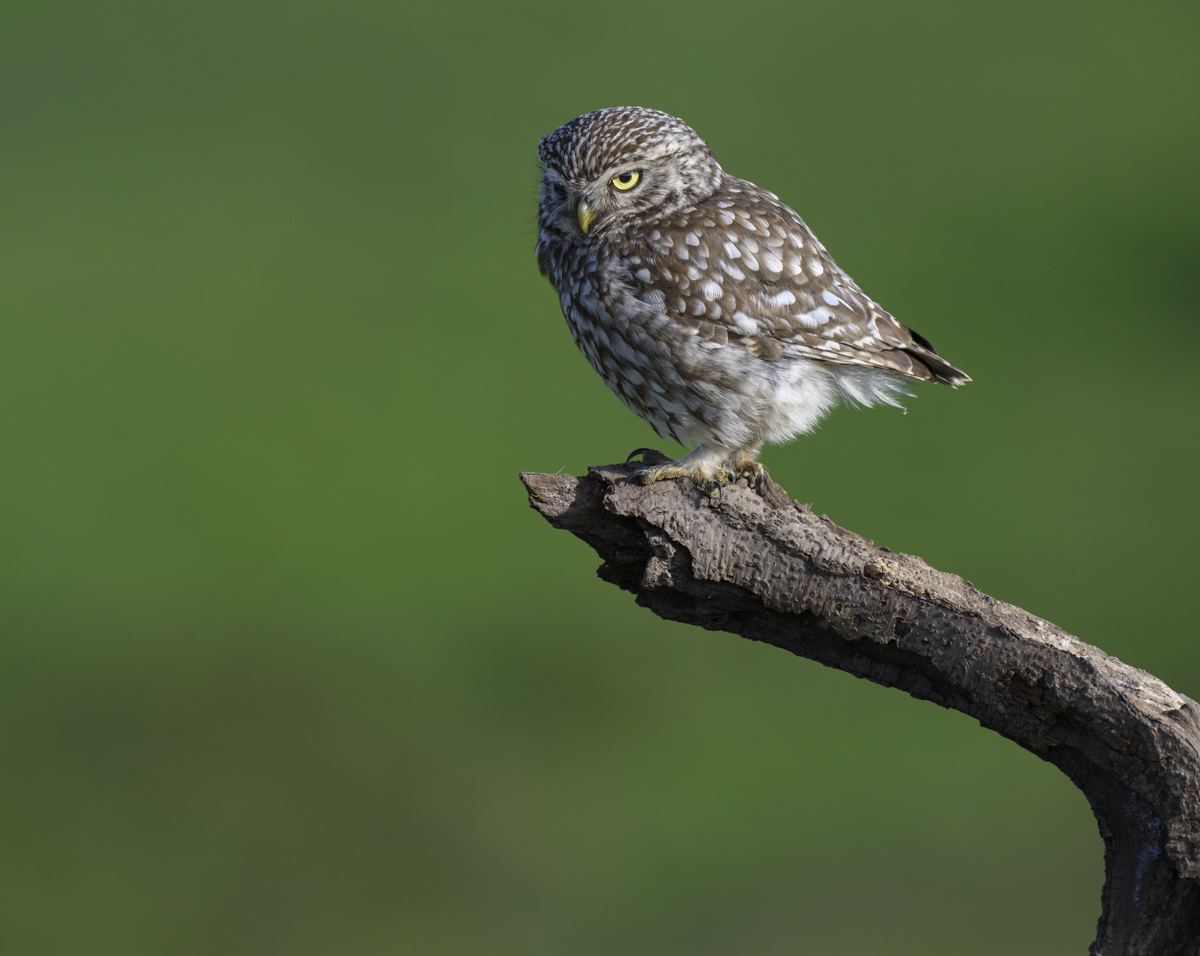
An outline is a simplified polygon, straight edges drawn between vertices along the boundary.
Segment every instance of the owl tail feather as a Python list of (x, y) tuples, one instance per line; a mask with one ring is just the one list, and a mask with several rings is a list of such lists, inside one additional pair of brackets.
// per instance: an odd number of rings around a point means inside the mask
[(930, 342), (918, 333), (908, 329), (914, 344), (901, 350), (913, 361), (913, 370), (910, 374), (928, 381), (943, 383), (955, 387), (971, 381), (970, 377), (953, 365), (941, 358)]

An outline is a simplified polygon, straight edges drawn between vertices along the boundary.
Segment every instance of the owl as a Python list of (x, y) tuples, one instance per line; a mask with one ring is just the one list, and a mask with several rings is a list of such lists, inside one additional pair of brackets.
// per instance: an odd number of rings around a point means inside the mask
[(685, 477), (710, 494), (738, 476), (758, 481), (764, 473), (756, 458), (765, 442), (783, 442), (810, 431), (836, 403), (896, 405), (914, 379), (958, 386), (970, 378), (940, 357), (931, 344), (879, 307), (840, 269), (801, 218), (771, 192), (724, 173), (708, 144), (684, 122), (660, 111), (619, 106), (581, 115), (542, 139), (537, 150), (541, 172), (537, 258), (540, 269), (556, 289), (573, 339), (612, 392), (660, 435), (693, 449), (678, 461), (650, 448), (633, 452), (643, 458), (633, 477), (644, 483)]

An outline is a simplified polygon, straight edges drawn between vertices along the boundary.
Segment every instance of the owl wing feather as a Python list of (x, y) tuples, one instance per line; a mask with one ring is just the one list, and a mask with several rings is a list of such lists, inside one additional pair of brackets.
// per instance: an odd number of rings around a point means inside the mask
[(904, 326), (864, 294), (836, 264), (799, 216), (772, 194), (752, 184), (729, 177), (721, 189), (701, 204), (647, 228), (635, 252), (628, 253), (623, 264), (631, 284), (645, 301), (656, 303), (676, 322), (714, 348), (732, 344), (746, 348), (767, 361), (787, 356), (809, 358), (829, 363), (874, 367), (918, 379), (960, 385), (970, 378), (939, 356), (928, 340)]

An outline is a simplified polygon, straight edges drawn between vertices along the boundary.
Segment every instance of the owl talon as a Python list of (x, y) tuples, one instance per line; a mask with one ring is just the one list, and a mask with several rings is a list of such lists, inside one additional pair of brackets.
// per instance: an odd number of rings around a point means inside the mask
[(693, 482), (700, 491), (710, 499), (715, 498), (719, 501), (723, 501), (723, 486), (728, 482), (717, 478), (700, 481), (702, 480), (693, 479)]
[(626, 464), (630, 464), (635, 457), (641, 456), (642, 464), (646, 466), (653, 466), (673, 462), (673, 459), (656, 449), (650, 448), (638, 448), (629, 454), (626, 460)]
[(743, 460), (732, 469), (736, 478), (746, 478), (749, 486), (754, 489), (759, 489), (768, 475), (767, 471), (761, 463), (751, 460)]

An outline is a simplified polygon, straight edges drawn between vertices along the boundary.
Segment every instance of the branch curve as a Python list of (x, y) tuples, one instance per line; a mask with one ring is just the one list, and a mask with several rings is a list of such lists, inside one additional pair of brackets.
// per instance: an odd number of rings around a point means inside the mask
[(585, 477), (522, 473), (532, 506), (555, 527), (571, 531), (595, 549), (603, 560), (599, 577), (634, 593), (638, 603), (667, 619), (740, 634), (962, 712), (1060, 768), (1083, 791), (1096, 815), (1105, 846), (1106, 879), (1094, 956), (1200, 956), (1200, 706), (1145, 672), (1129, 666), (1034, 615), (988, 596), (959, 576), (937, 571), (915, 556), (893, 553), (816, 515), (767, 478), (756, 490), (739, 481), (711, 500), (682, 480), (643, 485), (627, 481), (631, 466), (592, 467)]

